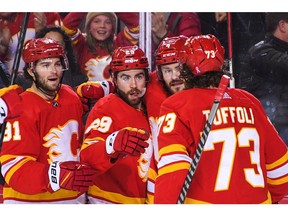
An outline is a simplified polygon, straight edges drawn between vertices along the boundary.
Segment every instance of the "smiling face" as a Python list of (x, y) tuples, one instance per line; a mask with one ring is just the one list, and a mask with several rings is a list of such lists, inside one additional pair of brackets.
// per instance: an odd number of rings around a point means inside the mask
[(112, 33), (113, 29), (113, 25), (112, 21), (109, 16), (103, 15), (98, 15), (93, 18), (90, 24), (90, 26), (89, 31), (94, 38), (100, 41), (103, 41), (110, 37), (110, 36)]

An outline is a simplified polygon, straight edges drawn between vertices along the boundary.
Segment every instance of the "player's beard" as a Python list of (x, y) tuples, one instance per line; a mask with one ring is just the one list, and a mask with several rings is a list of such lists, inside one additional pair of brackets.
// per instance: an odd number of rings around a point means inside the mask
[[(137, 89), (133, 89), (129, 91), (126, 93), (118, 89), (118, 93), (121, 98), (128, 104), (136, 109), (140, 109), (142, 104), (144, 93), (145, 95), (146, 89), (146, 88), (141, 91)], [(136, 98), (131, 98), (130, 94), (138, 94), (138, 97)]]
[(173, 94), (177, 92), (181, 91), (186, 87), (182, 84), (184, 84), (184, 81), (180, 79), (176, 80), (172, 80), (169, 84), (168, 88), (171, 94)]
[(36, 80), (34, 81), (37, 88), (43, 93), (50, 98), (51, 96), (54, 100), (54, 98), (56, 95), (60, 87), (60, 81), (54, 85), (50, 85), (50, 87), (45, 81), (45, 80), (40, 79), (38, 74), (36, 73), (34, 73), (35, 77)]

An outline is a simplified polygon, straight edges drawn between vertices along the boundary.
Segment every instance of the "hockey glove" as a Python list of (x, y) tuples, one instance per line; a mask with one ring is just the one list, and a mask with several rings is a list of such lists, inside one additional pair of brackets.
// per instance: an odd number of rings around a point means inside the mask
[(85, 113), (89, 111), (90, 104), (88, 99), (83, 97), (80, 97), (81, 103), (82, 103), (82, 107), (84, 112)]
[(94, 170), (89, 166), (80, 162), (75, 161), (71, 161), (61, 162), (55, 161), (50, 164), (48, 171), (49, 183), (48, 190), (49, 192), (53, 192), (59, 190), (60, 188), (69, 190), (78, 191), (82, 193), (87, 192), (89, 185), (90, 187), (93, 183), (94, 176), (97, 172)]
[(114, 92), (114, 87), (112, 82), (110, 81), (101, 81), (103, 82), (95, 81), (90, 81), (83, 83), (76, 87), (76, 93), (81, 97), (93, 99), (97, 100), (109, 94)]
[(141, 129), (126, 127), (109, 135), (106, 140), (106, 152), (113, 158), (118, 158), (120, 155), (123, 156), (127, 155), (138, 156), (145, 152), (145, 148), (147, 148), (149, 144), (145, 141), (149, 138), (149, 134), (145, 131)]
[(23, 93), (23, 88), (15, 84), (8, 87), (2, 88), (0, 90), (0, 121), (1, 125), (3, 123), (5, 119), (9, 119), (17, 117), (23, 112), (22, 105), (22, 99), (19, 95), (22, 91)]

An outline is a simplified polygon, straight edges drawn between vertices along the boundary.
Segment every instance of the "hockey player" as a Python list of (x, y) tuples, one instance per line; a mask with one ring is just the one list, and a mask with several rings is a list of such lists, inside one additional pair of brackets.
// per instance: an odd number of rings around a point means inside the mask
[[(161, 103), (169, 96), (184, 89), (185, 87), (184, 81), (180, 77), (180, 69), (179, 61), (182, 55), (182, 48), (187, 38), (186, 36), (180, 35), (181, 36), (167, 37), (159, 44), (156, 55), (156, 63), (157, 65), (156, 70), (151, 73), (147, 87), (146, 93), (144, 96), (144, 100), (147, 110), (153, 143), (155, 157), (152, 159), (151, 168), (149, 172), (148, 185), (148, 203), (153, 203), (154, 184), (157, 174), (157, 169), (156, 165), (158, 160), (158, 146), (157, 142), (158, 126), (161, 123), (158, 118), (159, 117), (160, 107)], [(105, 82), (88, 82), (79, 86), (76, 91), (81, 98), (89, 98), (98, 99), (114, 91), (113, 83)]]
[(158, 143), (157, 138), (159, 131), (159, 126), (162, 121), (159, 117), (161, 103), (168, 97), (176, 93), (185, 89), (185, 85), (184, 80), (180, 78), (180, 73), (181, 67), (179, 61), (182, 55), (182, 48), (187, 38), (186, 36), (180, 35), (181, 36), (167, 37), (159, 44), (156, 55), (156, 71), (153, 71), (150, 75), (150, 80), (147, 87), (147, 91), (145, 95), (144, 99), (147, 109), (151, 131), (153, 147), (154, 156), (151, 163), (149, 172), (148, 185), (148, 193), (147, 195), (148, 199), (147, 203), (153, 203), (154, 197), (153, 198), (154, 190), (154, 186), (155, 180), (157, 176), (158, 150)]
[[(260, 103), (254, 96), (247, 92), (236, 88), (228, 88), (225, 93), (217, 112), (197, 169), (192, 179), (192, 182), (184, 203), (240, 203), (244, 204), (271, 203), (278, 202), (288, 191), (288, 163), (288, 152), (285, 144), (268, 119)], [(211, 108), (220, 79), (224, 73), (222, 69), (224, 57), (224, 50), (217, 38), (212, 35), (202, 35), (189, 38), (184, 46), (184, 50), (187, 55), (183, 60), (184, 66), (181, 74), (187, 82), (188, 90), (182, 91), (166, 99), (161, 105), (160, 116), (163, 121), (160, 128), (158, 137), (159, 147), (158, 175), (155, 184), (155, 203), (165, 203), (176, 204), (193, 156)]]
[(145, 107), (143, 103), (143, 97), (145, 93), (148, 79), (148, 61), (143, 51), (138, 46), (128, 46), (118, 48), (113, 52), (110, 68), (110, 72), (115, 86), (116, 92), (109, 95), (98, 100), (88, 116), (85, 131), (85, 139), (80, 154), (80, 160), (89, 164), (101, 174), (96, 177), (88, 192), (88, 198), (90, 203), (142, 204), (146, 202), (148, 169), (152, 155), (152, 145), (147, 142), (150, 130)]
[(44, 38), (30, 40), (24, 44), (23, 53), (23, 59), (26, 64), (24, 69), (25, 75), (33, 81), (32, 86), (20, 95), (22, 102), (23, 113), (18, 117), (7, 121), (0, 160), (2, 165), (2, 173), (6, 182), (3, 193), (5, 203), (77, 203), (80, 199), (84, 197), (84, 193), (92, 183), (92, 179), (95, 173), (89, 166), (79, 162), (78, 154), (82, 143), (83, 131), (82, 115), (83, 113), (81, 101), (77, 95), (70, 86), (61, 84), (61, 80), (63, 73), (68, 67), (65, 55), (61, 45), (51, 39)]

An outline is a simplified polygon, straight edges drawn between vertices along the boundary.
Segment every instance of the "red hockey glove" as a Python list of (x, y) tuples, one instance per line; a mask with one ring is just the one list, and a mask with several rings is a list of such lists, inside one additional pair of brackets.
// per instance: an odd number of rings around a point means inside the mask
[(22, 105), (22, 99), (19, 95), (22, 91), (23, 93), (23, 88), (15, 84), (8, 87), (2, 88), (0, 90), (0, 123), (2, 124), (4, 121), (5, 120), (17, 117), (23, 112)]
[(101, 81), (103, 82), (95, 81), (90, 81), (83, 83), (76, 87), (76, 91), (79, 96), (82, 97), (93, 99), (97, 100), (109, 94), (114, 92), (114, 87), (112, 82), (110, 81)]
[(89, 185), (90, 187), (93, 183), (94, 176), (97, 172), (94, 170), (89, 166), (80, 162), (74, 161), (59, 162), (57, 161), (50, 164), (48, 172), (49, 182), (48, 191), (53, 192), (59, 190), (60, 188), (69, 190), (78, 191), (82, 193), (87, 192)]
[(119, 157), (119, 155), (126, 156), (124, 155), (140, 156), (140, 154), (145, 152), (145, 148), (147, 148), (149, 144), (145, 141), (149, 138), (149, 134), (145, 131), (141, 129), (126, 127), (109, 135), (106, 140), (106, 152), (113, 158)]
[(89, 105), (89, 100), (87, 98), (81, 97), (80, 96), (81, 103), (82, 101), (82, 106), (84, 113), (85, 113), (89, 111), (90, 103)]

